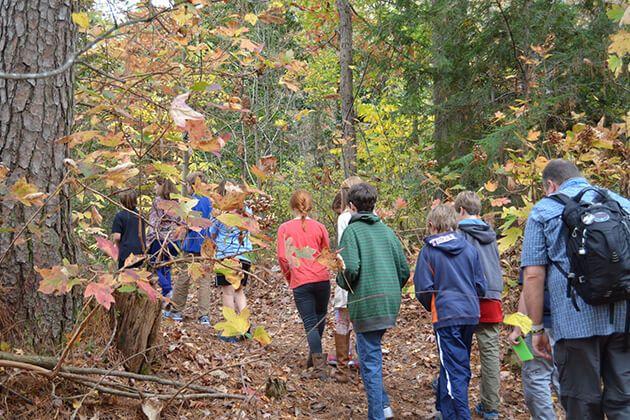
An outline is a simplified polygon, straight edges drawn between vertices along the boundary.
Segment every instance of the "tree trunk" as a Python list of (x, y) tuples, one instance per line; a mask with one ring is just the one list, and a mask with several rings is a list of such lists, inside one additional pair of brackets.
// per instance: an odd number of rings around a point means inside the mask
[[(14, 229), (0, 234), (0, 255), (7, 253), (0, 265), (1, 276), (0, 313), (7, 310), (11, 319), (0, 334), (25, 339), (38, 351), (51, 350), (62, 341), (64, 334), (72, 325), (80, 298), (72, 294), (57, 297), (38, 294), (39, 279), (34, 267), (49, 267), (60, 263), (64, 257), (75, 262), (76, 250), (71, 234), (70, 206), (67, 189), (63, 188), (60, 194), (52, 198), (42, 213), (35, 218), (31, 228), (24, 231), (23, 238), (28, 240), (6, 251), (14, 236), (36, 210), (37, 206), (27, 207), (15, 201), (3, 200), (0, 206), (0, 223), (3, 229)], [(73, 118), (73, 71), (69, 70), (57, 76), (33, 80), (0, 80), (0, 160), (10, 171), (6, 181), (9, 186), (22, 177), (37, 186), (39, 191), (52, 193), (64, 177), (64, 159), (67, 155), (67, 147), (54, 141), (69, 133)], [(34, 1), (24, 0), (0, 0), (0, 69), (5, 72), (44, 72), (61, 66), (74, 51), (75, 37), (71, 16), (73, 2), (69, 0)]]
[(356, 145), (355, 120), (352, 65), (352, 12), (348, 0), (335, 0), (339, 15), (339, 34), (340, 40), (339, 44), (340, 54), (340, 84), (339, 91), (341, 99), (342, 127), (343, 142), (342, 147), (343, 153), (344, 173), (346, 177), (352, 176), (356, 174)]
[(470, 101), (470, 95), (467, 91), (470, 77), (469, 72), (469, 65), (465, 58), (466, 45), (462, 29), (468, 7), (468, 0), (433, 0), (432, 58), (433, 62), (433, 101), (435, 108), (434, 132), (435, 156), (440, 166), (444, 166), (455, 156), (462, 156), (471, 147), (468, 140), (471, 134), (467, 129), (470, 124), (468, 105)]
[(114, 322), (117, 322), (115, 341), (117, 347), (128, 360), (125, 363), (125, 368), (130, 371), (139, 373), (148, 371), (155, 353), (153, 347), (157, 341), (161, 317), (161, 301), (153, 302), (146, 297), (135, 293), (115, 293)]

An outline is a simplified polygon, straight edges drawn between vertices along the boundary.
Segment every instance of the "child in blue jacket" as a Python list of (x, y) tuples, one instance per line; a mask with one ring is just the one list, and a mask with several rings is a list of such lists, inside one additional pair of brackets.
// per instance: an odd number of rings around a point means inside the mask
[(443, 418), (463, 420), (471, 418), (468, 402), (468, 387), (471, 376), (470, 365), (470, 356), (473, 334), (480, 317), (479, 297), (484, 295), (487, 286), (476, 249), (455, 231), (457, 227), (457, 214), (451, 206), (439, 205), (428, 214), (427, 223), (431, 235), (425, 238), (425, 245), (418, 257), (414, 278), (416, 296), (423, 306), (432, 313), (432, 318), (440, 360), (440, 371), (436, 404), (437, 410), (441, 412)]
[[(198, 283), (198, 309), (197, 318), (199, 323), (206, 326), (210, 326), (210, 317), (209, 319), (212, 282), (212, 271), (208, 270), (203, 273)], [(212, 214), (213, 207), (209, 198), (205, 196), (194, 194), (194, 186), (197, 181), (205, 182), (205, 175), (201, 172), (194, 172), (189, 174), (186, 180), (187, 184), (187, 191), (193, 199), (197, 200), (197, 204), (191, 210), (198, 212), (200, 217), (206, 219), (209, 226), (213, 220)], [(175, 286), (173, 294), (173, 303), (176, 310), (170, 311), (165, 311), (164, 316), (180, 322), (183, 320), (183, 311), (186, 305), (191, 281), (191, 278), (187, 276), (182, 276)], [(182, 250), (189, 255), (200, 257), (202, 244), (209, 236), (210, 227), (202, 228), (199, 232), (189, 229), (185, 238), (182, 244)]]

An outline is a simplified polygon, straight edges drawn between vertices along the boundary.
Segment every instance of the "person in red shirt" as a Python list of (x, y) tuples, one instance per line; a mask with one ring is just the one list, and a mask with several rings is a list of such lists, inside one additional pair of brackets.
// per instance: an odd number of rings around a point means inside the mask
[(462, 191), (455, 199), (454, 207), (458, 215), (458, 230), (466, 239), (472, 245), (477, 249), (481, 263), (483, 272), (487, 282), (487, 289), (485, 294), (480, 300), (480, 320), (475, 332), (480, 353), (481, 371), (481, 383), (480, 387), (481, 401), (475, 408), (477, 414), (487, 420), (499, 419), (500, 389), (500, 324), (503, 318), (502, 304), (501, 300), (504, 284), (496, 238), (496, 234), (493, 229), (480, 219), (481, 202), (477, 194), (471, 191)]
[(282, 224), (278, 230), (277, 249), (278, 260), (283, 274), (293, 294), (296, 306), (304, 325), (309, 348), (309, 354), (307, 368), (313, 367), (309, 377), (326, 379), (327, 354), (322, 351), (322, 338), (326, 322), (326, 317), (330, 291), (330, 276), (327, 268), (316, 261), (322, 250), (329, 247), (329, 237), (326, 228), (320, 223), (309, 217), (312, 207), (312, 197), (307, 191), (299, 190), (293, 193), (290, 202), (290, 206), (296, 218)]

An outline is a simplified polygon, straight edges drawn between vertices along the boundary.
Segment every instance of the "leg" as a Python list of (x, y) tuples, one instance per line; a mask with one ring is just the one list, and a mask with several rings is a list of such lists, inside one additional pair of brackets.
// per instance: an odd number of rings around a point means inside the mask
[(618, 333), (607, 337), (599, 338), (605, 343), (602, 353), (602, 375), (604, 387), (603, 396), (603, 408), (606, 415), (609, 420), (615, 420), (630, 419), (630, 353), (624, 350), (624, 345), (627, 338), (624, 334)]
[(226, 286), (221, 286), (223, 307), (227, 307), (230, 308), (236, 311), (235, 302), (235, 297), (234, 299), (235, 292), (234, 287), (230, 285)]
[(317, 325), (317, 319), (316, 306), (314, 294), (312, 291), (312, 284), (306, 284), (293, 290), (294, 298), (299, 314), (303, 322), (305, 331), (307, 335), (307, 338), (310, 354), (322, 354), (321, 338)]
[(479, 350), (481, 366), (481, 384), (480, 388), (481, 398), (481, 402), (485, 411), (498, 411), (500, 402), (500, 345), (499, 340), (500, 324), (490, 324), (484, 323), (477, 326), (476, 333)]
[(601, 362), (600, 340), (597, 336), (583, 339), (566, 339), (556, 342), (554, 357), (559, 371), (560, 389), (560, 400), (566, 412), (567, 419), (577, 419), (604, 420), (604, 414), (602, 409), (601, 378)]
[[(555, 420), (556, 416), (553, 404), (551, 392), (551, 387), (553, 380), (553, 376), (555, 369), (553, 363), (543, 358), (537, 357), (532, 360), (523, 363), (522, 370), (522, 383), (525, 402), (532, 418), (539, 420)], [(531, 335), (526, 336), (526, 341), (531, 350)]]
[(470, 411), (468, 405), (468, 385), (471, 377), (470, 368), (470, 352), (475, 326), (467, 325), (440, 328), (436, 332), (436, 340), (438, 347), (440, 359), (440, 373), (438, 395), (439, 393), (439, 405), (443, 418), (452, 418), (460, 420), (471, 420)]
[(326, 324), (325, 318), (326, 318), (328, 310), (328, 305), (330, 294), (330, 283), (327, 281), (323, 282), (319, 282), (314, 284), (316, 285), (315, 292), (315, 310), (317, 314), (318, 330), (321, 338), (323, 336)]
[(361, 373), (368, 402), (368, 420), (377, 420), (384, 419), (384, 414), (385, 402), (389, 403), (386, 392), (384, 390), (382, 374), (382, 360), (381, 341), (385, 330), (381, 330), (364, 333), (357, 333), (357, 349), (361, 365)]
[(210, 311), (211, 294), (212, 282), (212, 273), (205, 273), (199, 280), (198, 293), (198, 312), (197, 316), (200, 317), (205, 315), (209, 317)]
[(189, 276), (181, 276), (176, 283), (173, 292), (173, 299), (174, 309), (179, 312), (183, 312), (185, 308), (189, 291), (191, 280)]
[(240, 313), (247, 305), (247, 299), (244, 291), (244, 287), (242, 285), (239, 289), (234, 292), (234, 297), (235, 309), (237, 313)]

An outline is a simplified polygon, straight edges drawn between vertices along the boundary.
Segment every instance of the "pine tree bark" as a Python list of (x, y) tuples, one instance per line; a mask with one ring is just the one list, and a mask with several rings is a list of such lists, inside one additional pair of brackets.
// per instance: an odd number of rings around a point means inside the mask
[[(72, 293), (62, 296), (49, 296), (38, 293), (39, 279), (34, 267), (49, 267), (60, 263), (64, 257), (76, 261), (76, 250), (72, 236), (70, 206), (67, 189), (63, 188), (58, 196), (52, 198), (24, 235), (25, 242), (7, 249), (15, 234), (38, 208), (25, 206), (14, 201), (3, 200), (0, 206), (0, 221), (2, 229), (14, 229), (0, 233), (0, 254), (8, 253), (0, 264), (0, 312), (5, 311), (10, 314), (10, 325), (5, 325), (0, 335), (27, 340), (38, 351), (52, 350), (62, 341), (64, 334), (73, 324), (80, 298)], [(10, 170), (6, 185), (11, 185), (22, 177), (37, 186), (39, 191), (52, 193), (64, 178), (64, 159), (67, 155), (67, 147), (54, 142), (70, 132), (73, 116), (73, 70), (69, 70), (57, 76), (34, 80), (0, 80), (0, 162)], [(25, 0), (0, 0), (0, 69), (5, 72), (31, 73), (48, 71), (61, 66), (74, 51), (75, 43), (74, 27), (71, 21), (72, 4), (70, 0), (35, 1)]]
[(336, 4), (340, 20), (339, 26), (340, 71), (340, 81), (339, 92), (341, 99), (341, 122), (343, 141), (342, 149), (343, 155), (344, 173), (346, 177), (352, 176), (356, 174), (356, 134), (354, 125), (356, 120), (354, 105), (352, 62), (352, 11), (348, 0), (336, 0)]

